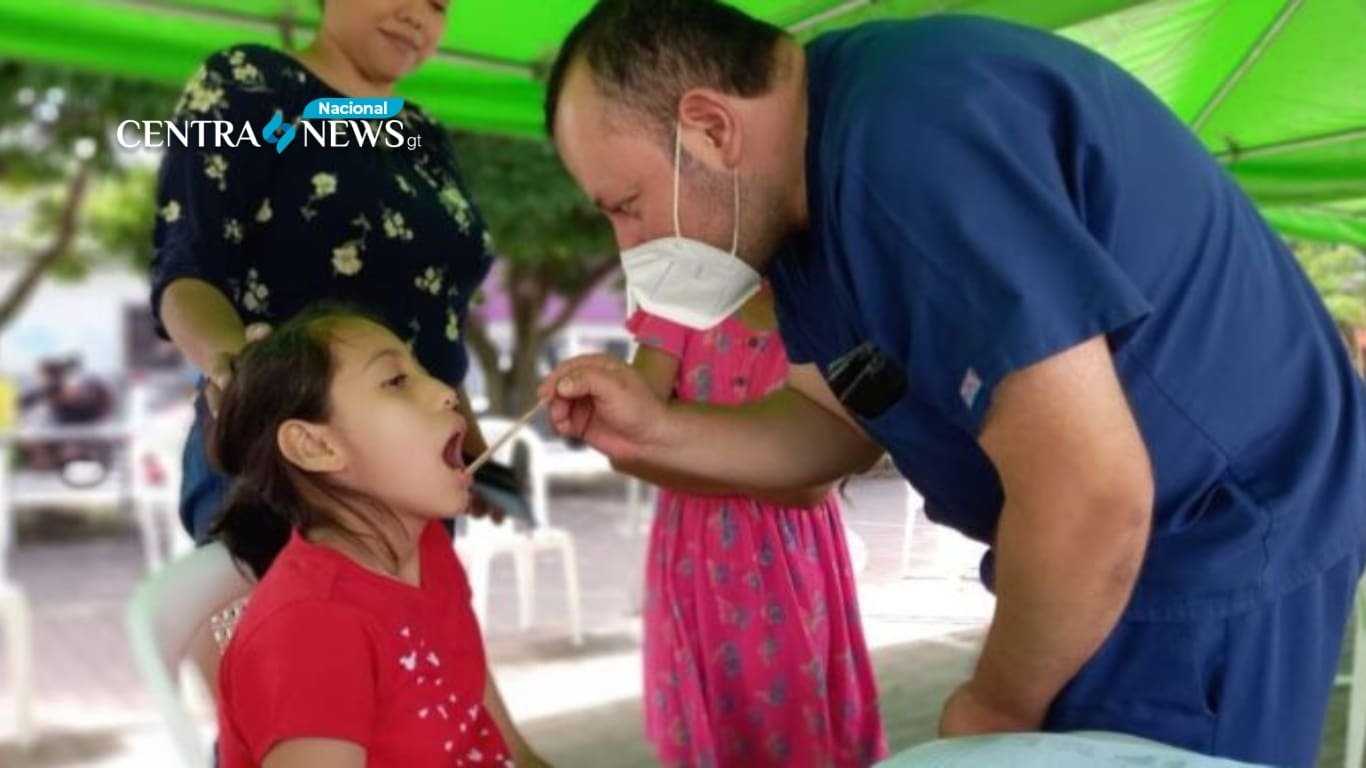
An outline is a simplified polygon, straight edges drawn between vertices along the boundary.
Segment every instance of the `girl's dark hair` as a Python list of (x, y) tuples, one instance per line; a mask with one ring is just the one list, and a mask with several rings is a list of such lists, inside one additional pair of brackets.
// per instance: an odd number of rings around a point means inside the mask
[[(281, 454), (276, 437), (281, 424), (292, 419), (323, 423), (331, 416), (330, 388), (335, 369), (331, 346), (337, 328), (348, 321), (363, 320), (385, 325), (366, 312), (343, 304), (324, 303), (313, 306), (276, 328), (264, 339), (247, 345), (235, 361), (232, 379), (224, 391), (220, 408), (208, 438), (208, 457), (219, 471), (233, 478), (233, 487), (210, 528), (211, 536), (223, 542), (234, 557), (248, 565), (259, 579), (288, 541), (291, 531), (326, 527), (359, 542), (361, 536), (310, 501), (306, 491), (329, 498), (344, 508), (366, 507), (388, 513), (382, 502), (295, 467)], [(389, 544), (373, 520), (357, 515), (367, 529), (364, 536)]]

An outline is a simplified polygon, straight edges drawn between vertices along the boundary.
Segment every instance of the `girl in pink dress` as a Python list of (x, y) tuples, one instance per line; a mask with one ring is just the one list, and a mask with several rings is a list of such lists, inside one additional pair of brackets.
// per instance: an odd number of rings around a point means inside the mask
[[(866, 766), (887, 755), (874, 679), (862, 632), (853, 576), (837, 499), (828, 486), (762, 499), (729, 489), (686, 483), (684, 488), (661, 489), (647, 557), (644, 654), (645, 730), (663, 764), (670, 766)], [(661, 397), (729, 407), (757, 400), (784, 385), (788, 364), (774, 318), (771, 294), (766, 288), (734, 315), (708, 331), (694, 331), (640, 311), (627, 323), (640, 345), (634, 363)]]

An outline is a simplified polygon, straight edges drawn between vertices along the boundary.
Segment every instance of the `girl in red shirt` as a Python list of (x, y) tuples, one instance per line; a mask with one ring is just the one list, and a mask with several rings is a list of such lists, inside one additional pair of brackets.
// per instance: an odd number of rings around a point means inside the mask
[[(263, 768), (392, 766), (453, 768), (542, 764), (512, 725), (489, 674), (465, 575), (439, 522), (465, 510), (471, 485), (460, 454), (466, 427), (452, 389), (423, 370), (404, 343), (382, 325), (345, 309), (326, 307), (309, 310), (243, 350), (211, 436), (210, 455), (237, 483), (215, 526), (215, 535), (258, 574), (264, 573), (224, 655), (219, 676), (219, 763), (225, 768)], [(272, 561), (258, 542), (271, 540), (270, 528), (288, 527), (290, 542)]]

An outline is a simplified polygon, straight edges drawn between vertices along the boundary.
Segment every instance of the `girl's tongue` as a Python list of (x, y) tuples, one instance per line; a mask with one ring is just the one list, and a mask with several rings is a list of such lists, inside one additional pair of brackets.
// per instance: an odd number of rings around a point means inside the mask
[(443, 451), (443, 461), (449, 467), (456, 470), (462, 470), (465, 466), (462, 452), (463, 440), (463, 433), (457, 432), (447, 443)]

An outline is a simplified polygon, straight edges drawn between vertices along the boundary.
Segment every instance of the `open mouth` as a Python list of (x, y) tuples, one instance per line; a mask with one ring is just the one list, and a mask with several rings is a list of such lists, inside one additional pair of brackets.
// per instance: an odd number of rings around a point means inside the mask
[(457, 431), (448, 441), (443, 450), (442, 457), (445, 464), (449, 467), (456, 470), (462, 470), (466, 467), (463, 455), (463, 443), (464, 433)]

